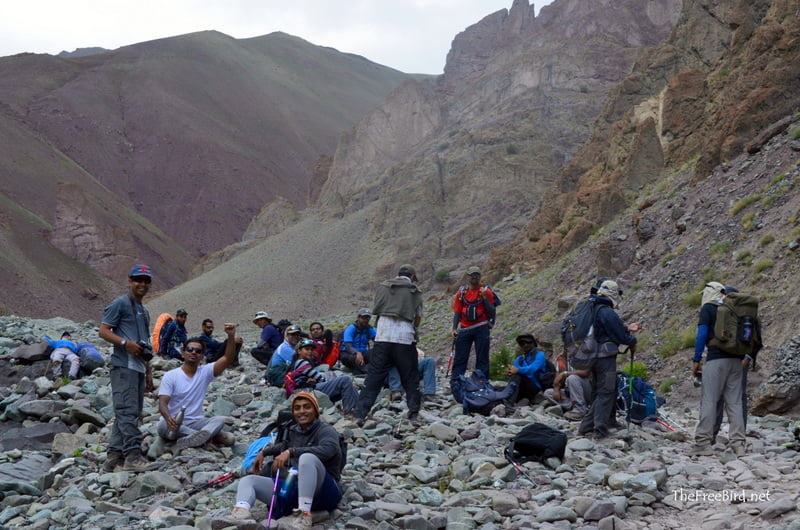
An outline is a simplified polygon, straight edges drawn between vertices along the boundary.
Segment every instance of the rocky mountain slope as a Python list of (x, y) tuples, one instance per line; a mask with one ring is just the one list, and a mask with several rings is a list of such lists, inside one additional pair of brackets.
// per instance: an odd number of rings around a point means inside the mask
[[(483, 261), (493, 247), (512, 240), (529, 219), (531, 209), (539, 203), (555, 177), (589, 135), (593, 119), (600, 113), (606, 94), (627, 75), (643, 48), (665, 38), (680, 14), (678, 0), (651, 1), (643, 12), (637, 2), (589, 2), (559, 1), (543, 8), (536, 18), (528, 1), (516, 0), (511, 7), (488, 16), (455, 37), (444, 74), (435, 82), (407, 81), (357, 125), (342, 135), (331, 162), (319, 166), (320, 173), (327, 175), (314, 208), (295, 219), (306, 218), (275, 236), (274, 227), (296, 221), (281, 214), (285, 209), (274, 208), (254, 221), (249, 232), (269, 236), (262, 240), (250, 239), (213, 257), (214, 273), (195, 277), (188, 286), (163, 295), (154, 305), (161, 311), (192, 303), (202, 315), (226, 313), (244, 317), (260, 305), (293, 319), (309, 313), (309, 305), (321, 315), (355, 310), (354, 300), (368, 305), (375, 282), (391, 273), (402, 262), (416, 263), (425, 288), (448, 287), (471, 263)], [(202, 292), (232, 292), (232, 297), (199, 297)], [(324, 232), (317, 231), (318, 220), (325, 225)], [(314, 227), (315, 233), (304, 232), (304, 227)], [(348, 234), (344, 240), (334, 234)]]
[[(0, 58), (0, 178), (2, 230), (9, 249), (0, 258), (0, 271), (21, 279), (0, 300), (2, 310), (35, 315), (67, 314), (77, 317), (95, 316), (103, 305), (80, 295), (83, 289), (51, 289), (52, 284), (67, 282), (108, 299), (108, 284), (100, 274), (118, 281), (135, 261), (148, 261), (158, 272), (159, 289), (184, 281), (195, 259), (241, 239), (246, 227), (267, 202), (283, 195), (295, 209), (304, 206), (316, 158), (334, 149), (339, 132), (350, 127), (408, 76), (351, 54), (344, 54), (280, 33), (240, 41), (216, 32), (202, 32), (84, 56), (19, 55)], [(42, 304), (45, 298), (76, 298), (75, 304)]]

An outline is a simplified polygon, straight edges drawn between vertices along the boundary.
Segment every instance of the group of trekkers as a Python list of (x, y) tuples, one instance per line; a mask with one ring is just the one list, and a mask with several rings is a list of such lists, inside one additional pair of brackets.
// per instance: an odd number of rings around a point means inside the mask
[[(439, 403), (435, 383), (435, 362), (416, 348), (423, 305), (414, 266), (402, 265), (395, 276), (378, 285), (372, 310), (363, 307), (337, 340), (320, 322), (312, 322), (306, 335), (300, 327), (283, 320), (276, 326), (266, 311), (257, 311), (252, 322), (262, 330), (252, 356), (265, 366), (265, 382), (285, 389), (294, 421), (284, 435), (260, 451), (254, 465), (255, 476), (240, 482), (235, 509), (226, 518), (235, 523), (249, 520), (254, 500), (273, 503), (278, 481), (288, 486), (289, 477), (296, 477), (293, 501), (282, 510), (281, 516), (296, 508), (294, 515), (279, 522), (282, 528), (311, 528), (313, 510), (333, 510), (341, 497), (339, 482), (342, 460), (338, 432), (320, 420), (320, 410), (315, 391), (328, 395), (333, 403), (341, 402), (342, 413), (361, 427), (372, 418), (369, 414), (381, 390), (388, 385), (395, 395), (405, 392), (408, 421), (418, 428), (422, 401)], [(150, 315), (143, 303), (154, 275), (148, 265), (133, 265), (128, 278), (128, 292), (106, 306), (98, 335), (113, 345), (110, 375), (115, 416), (103, 470), (145, 471), (155, 467), (142, 453), (143, 436), (139, 428), (145, 392), (154, 390), (150, 360), (156, 352), (173, 358), (178, 350), (182, 364), (164, 375), (159, 388), (159, 436), (174, 443), (174, 451), (206, 444), (233, 445), (234, 437), (221, 417), (206, 418), (201, 408), (209, 383), (229, 367), (237, 364), (242, 341), (234, 324), (224, 323), (225, 341), (219, 343), (211, 337), (214, 327), (210, 319), (203, 320), (203, 335), (184, 338), (186, 311), (179, 311), (165, 339), (161, 337), (155, 353), (150, 341)], [(580, 347), (555, 365), (549, 361), (530, 332), (517, 336), (518, 356), (505, 372), (515, 392), (507, 399), (510, 407), (522, 400), (534, 401), (539, 394), (566, 409), (565, 418), (581, 422), (577, 432), (601, 440), (608, 437), (616, 422), (617, 360), (622, 345), (634, 353), (641, 324), (625, 324), (616, 312), (623, 293), (615, 281), (601, 277), (585, 302), (592, 307), (591, 337), (590, 361), (579, 367), (569, 365), (588, 350)], [(734, 289), (711, 281), (704, 290), (695, 353), (694, 373), (700, 373), (700, 359), (707, 346), (700, 417), (693, 454), (709, 454), (718, 430), (717, 409), (724, 406), (731, 424), (730, 447), (740, 456), (744, 450), (742, 389), (747, 360), (757, 349), (737, 357), (713, 339), (719, 335), (715, 323), (717, 310)], [(496, 293), (482, 282), (479, 267), (467, 269), (468, 282), (453, 296), (453, 356), (450, 374), (451, 389), (465, 375), (474, 344), (476, 370), (488, 374), (490, 335), (500, 300)], [(359, 392), (352, 378), (364, 376)], [(374, 315), (377, 326), (369, 324)]]

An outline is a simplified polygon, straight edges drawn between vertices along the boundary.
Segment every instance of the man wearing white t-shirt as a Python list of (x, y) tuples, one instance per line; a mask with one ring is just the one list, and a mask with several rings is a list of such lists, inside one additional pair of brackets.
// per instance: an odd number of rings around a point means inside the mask
[[(170, 439), (170, 431), (178, 430), (175, 451), (180, 451), (186, 448), (202, 446), (210, 440), (221, 445), (233, 445), (233, 435), (222, 431), (225, 424), (225, 417), (217, 416), (208, 418), (203, 415), (203, 403), (208, 386), (212, 380), (220, 375), (235, 359), (235, 340), (236, 324), (225, 323), (223, 328), (228, 338), (224, 355), (212, 364), (201, 364), (204, 359), (204, 343), (198, 338), (189, 338), (182, 351), (183, 365), (166, 373), (163, 378), (159, 390), (159, 411), (161, 415), (157, 429), (161, 438)], [(176, 417), (185, 406), (183, 421), (179, 426)]]

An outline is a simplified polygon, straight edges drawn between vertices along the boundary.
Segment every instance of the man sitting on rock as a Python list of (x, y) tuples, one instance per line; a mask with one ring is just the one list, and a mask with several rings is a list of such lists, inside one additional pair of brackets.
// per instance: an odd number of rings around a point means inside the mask
[[(159, 411), (161, 415), (157, 429), (160, 436), (166, 439), (175, 439), (173, 433), (177, 431), (175, 448), (176, 452), (191, 447), (200, 447), (210, 440), (215, 443), (228, 446), (233, 445), (233, 434), (222, 431), (226, 420), (220, 416), (209, 418), (204, 417), (202, 408), (208, 386), (212, 380), (220, 375), (235, 360), (236, 348), (236, 324), (225, 323), (224, 329), (227, 336), (225, 354), (213, 364), (201, 364), (204, 358), (204, 343), (198, 338), (189, 338), (183, 349), (183, 365), (166, 373), (163, 378), (159, 390)], [(183, 408), (183, 421), (179, 424), (176, 417)]]

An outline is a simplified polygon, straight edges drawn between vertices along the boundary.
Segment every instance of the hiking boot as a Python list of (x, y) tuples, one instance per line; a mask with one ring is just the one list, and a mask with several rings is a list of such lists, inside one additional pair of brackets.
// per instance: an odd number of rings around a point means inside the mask
[(580, 412), (573, 410), (571, 410), (564, 413), (564, 418), (571, 421), (582, 421), (584, 414)]
[(408, 418), (410, 422), (413, 427), (418, 428), (424, 425), (424, 424), (420, 417), (418, 413), (412, 413), (414, 414), (409, 414)]
[(299, 510), (295, 510), (292, 515), (281, 519), (278, 524), (278, 530), (307, 530), (312, 528), (313, 524), (313, 518), (311, 512), (304, 512)]
[(102, 471), (105, 472), (110, 473), (115, 471), (117, 467), (123, 465), (125, 459), (124, 458), (122, 452), (118, 451), (109, 451), (107, 454), (106, 459), (102, 467)]
[(122, 468), (124, 471), (141, 472), (149, 471), (157, 467), (157, 464), (151, 463), (143, 456), (140, 450), (136, 449), (129, 452), (126, 456)]
[(709, 445), (693, 445), (691, 449), (689, 450), (688, 455), (693, 456), (710, 456), (714, 454), (713, 448)]
[(187, 448), (200, 447), (210, 440), (212, 436), (210, 431), (200, 430), (187, 436), (180, 438), (175, 442), (174, 451), (179, 452)]
[(403, 393), (400, 391), (392, 391), (391, 394), (390, 400), (394, 402), (396, 402), (401, 401), (403, 397)]

